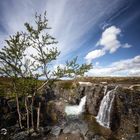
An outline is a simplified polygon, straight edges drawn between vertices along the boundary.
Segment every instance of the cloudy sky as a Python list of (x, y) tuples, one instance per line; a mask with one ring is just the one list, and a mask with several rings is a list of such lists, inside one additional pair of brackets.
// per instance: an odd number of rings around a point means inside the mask
[(4, 39), (18, 31), (24, 30), (24, 23), (28, 21), (30, 23), (34, 21), (33, 19), (35, 12), (42, 13), (46, 10), (48, 14), (49, 25), (53, 28), (50, 33), (58, 40), (58, 47), (61, 52), (59, 59), (55, 62), (55, 66), (58, 65), (63, 65), (66, 60), (78, 56), (79, 63), (87, 62), (86, 63), (92, 62), (94, 67), (86, 74), (92, 76), (140, 76), (140, 10), (140, 0), (0, 0), (0, 41), (1, 43), (0, 48), (2, 48), (4, 44)]

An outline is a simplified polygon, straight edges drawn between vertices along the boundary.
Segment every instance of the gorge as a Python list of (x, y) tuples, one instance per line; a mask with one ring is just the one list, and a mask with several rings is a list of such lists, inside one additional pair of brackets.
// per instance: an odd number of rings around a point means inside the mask
[[(74, 85), (74, 83), (69, 81), (66, 86), (66, 82), (59, 81), (55, 83), (55, 87), (53, 90), (46, 87), (41, 91), (42, 95), (35, 98), (35, 102), (41, 101), (40, 120), (40, 130), (37, 132), (30, 132), (30, 138), (25, 130), (19, 131), (17, 124), (16, 112), (14, 113), (15, 102), (11, 99), (7, 99), (1, 98), (0, 101), (1, 105), (0, 128), (5, 128), (7, 131), (7, 135), (0, 135), (4, 140), (7, 137), (12, 140), (33, 139), (37, 139), (62, 140), (66, 138), (69, 140), (93, 140), (91, 139), (100, 140), (105, 140), (122, 139), (127, 140), (131, 139), (134, 140), (140, 136), (140, 93), (139, 88), (130, 87), (129, 85), (125, 85), (104, 83), (98, 83), (96, 84), (91, 82), (87, 84), (78, 84)], [(75, 117), (69, 118), (69, 116), (79, 116)]]

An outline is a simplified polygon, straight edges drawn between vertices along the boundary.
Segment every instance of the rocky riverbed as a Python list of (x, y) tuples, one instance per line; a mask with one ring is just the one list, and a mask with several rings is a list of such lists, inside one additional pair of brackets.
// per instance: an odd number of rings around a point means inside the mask
[[(92, 83), (88, 84), (64, 85), (60, 85), (58, 81), (53, 89), (45, 88), (42, 90), (42, 94), (36, 98), (35, 102), (41, 101), (40, 128), (38, 131), (33, 131), (31, 128), (29, 132), (25, 130), (27, 129), (20, 130), (18, 126), (17, 121), (16, 104), (14, 99), (10, 99), (0, 98), (0, 108), (1, 106), (0, 112), (1, 116), (0, 117), (0, 129), (4, 128), (7, 130), (7, 134), (4, 135), (1, 131), (0, 138), (2, 139), (21, 140), (23, 139), (58, 140), (108, 140), (122, 139), (135, 140), (140, 139), (140, 90), (138, 85), (133, 86), (131, 85), (124, 86), (116, 84), (112, 84), (104, 83), (96, 84)], [(109, 120), (109, 129), (101, 125), (96, 121), (96, 116), (98, 115), (103, 98), (107, 95), (111, 89), (114, 98), (112, 101), (110, 111), (108, 114), (110, 119)], [(86, 96), (85, 111), (83, 114), (76, 116), (71, 117), (66, 115), (65, 110), (66, 105), (79, 105), (80, 101), (83, 96)], [(24, 109), (23, 112), (22, 120), (24, 124), (25, 122)], [(111, 101), (111, 96), (109, 96), (109, 97)], [(102, 114), (106, 115), (105, 113)]]

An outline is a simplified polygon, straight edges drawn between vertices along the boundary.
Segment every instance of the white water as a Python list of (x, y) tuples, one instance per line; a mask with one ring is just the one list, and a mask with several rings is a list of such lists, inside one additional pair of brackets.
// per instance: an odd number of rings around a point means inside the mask
[(84, 112), (86, 100), (86, 96), (85, 95), (82, 99), (81, 97), (81, 100), (79, 104), (80, 105), (66, 106), (65, 109), (65, 113), (68, 115), (76, 115), (74, 116), (79, 115), (83, 112)]
[[(103, 98), (101, 102), (98, 114), (96, 118), (99, 123), (103, 126), (109, 128), (110, 126), (110, 115), (113, 101), (115, 96), (113, 92), (113, 90), (108, 91), (107, 93), (106, 93), (105, 93)], [(104, 91), (106, 92), (106, 90)]]
[(80, 85), (87, 86), (92, 86), (92, 83), (90, 82), (79, 82)]
[(106, 86), (104, 86), (104, 97), (106, 95), (108, 87)]

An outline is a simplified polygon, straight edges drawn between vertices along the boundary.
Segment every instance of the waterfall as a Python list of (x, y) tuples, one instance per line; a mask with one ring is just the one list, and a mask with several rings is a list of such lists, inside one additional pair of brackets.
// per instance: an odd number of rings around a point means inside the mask
[[(111, 90), (109, 91), (105, 94), (104, 95), (104, 96), (101, 102), (98, 114), (96, 117), (97, 121), (103, 126), (109, 128), (110, 126), (110, 116), (112, 105), (115, 95), (113, 91), (115, 90)], [(105, 91), (106, 93), (106, 90)]]
[(86, 96), (82, 97), (80, 102), (79, 105), (67, 106), (65, 108), (65, 113), (68, 115), (80, 115), (83, 111), (84, 113), (84, 109), (86, 101)]
[(107, 92), (108, 86), (104, 86), (104, 96), (105, 96)]

